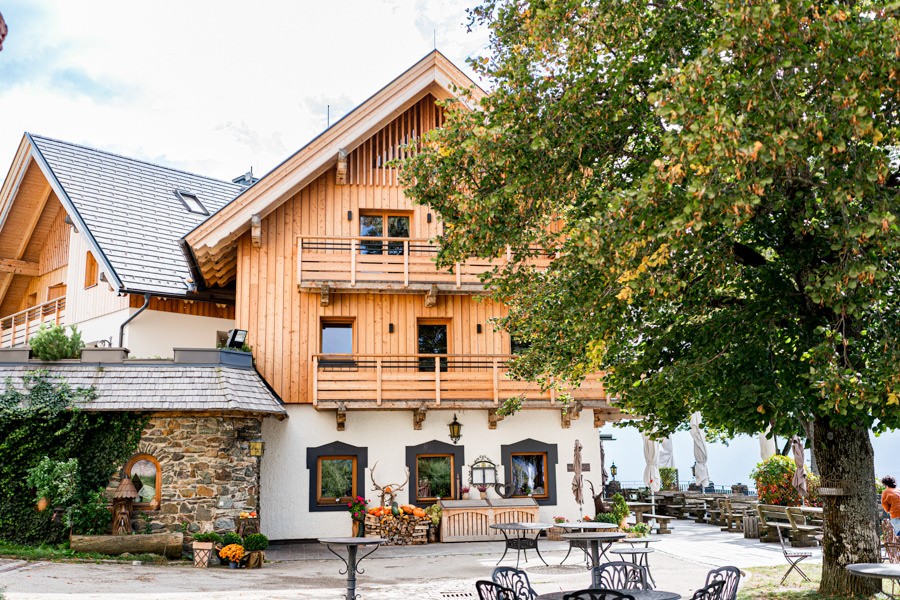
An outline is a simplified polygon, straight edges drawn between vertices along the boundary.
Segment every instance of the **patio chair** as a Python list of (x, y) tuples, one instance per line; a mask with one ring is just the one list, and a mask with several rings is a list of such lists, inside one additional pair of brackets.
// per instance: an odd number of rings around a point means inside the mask
[(516, 600), (533, 600), (537, 597), (537, 593), (531, 588), (527, 574), (523, 571), (510, 567), (497, 567), (493, 570), (492, 579), (495, 583), (514, 591)]
[(562, 600), (634, 600), (634, 597), (625, 593), (614, 590), (600, 589), (586, 589), (565, 594)]
[(895, 563), (900, 563), (900, 541), (895, 534), (893, 527), (889, 519), (884, 519), (882, 522), (882, 562)]
[(497, 584), (492, 581), (482, 580), (476, 581), (475, 585), (479, 600), (516, 600), (515, 594), (513, 590)]
[(627, 561), (612, 561), (597, 567), (599, 580), (602, 590), (610, 589), (614, 590), (631, 589), (646, 590), (650, 589), (647, 580), (646, 568)]
[(729, 566), (719, 568), (710, 570), (707, 575), (705, 583), (707, 586), (715, 582), (723, 582), (723, 588), (716, 600), (736, 600), (741, 573), (737, 567)]
[(692, 595), (691, 600), (723, 600), (725, 591), (725, 581), (719, 580), (707, 584), (703, 587), (699, 589)]
[(790, 573), (795, 570), (802, 576), (805, 581), (810, 581), (809, 577), (805, 574), (799, 566), (801, 561), (812, 556), (812, 552), (806, 551), (799, 551), (788, 547), (785, 543), (782, 532), (780, 527), (775, 527), (784, 556), (790, 566), (779, 584), (783, 585)]

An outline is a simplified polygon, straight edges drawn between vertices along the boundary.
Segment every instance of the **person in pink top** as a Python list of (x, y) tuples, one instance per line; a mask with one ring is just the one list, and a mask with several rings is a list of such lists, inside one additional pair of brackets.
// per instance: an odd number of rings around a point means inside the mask
[(896, 535), (900, 536), (900, 493), (896, 488), (896, 480), (891, 476), (885, 476), (881, 481), (886, 487), (881, 496), (881, 501), (883, 509), (889, 514), (891, 523), (894, 529)]

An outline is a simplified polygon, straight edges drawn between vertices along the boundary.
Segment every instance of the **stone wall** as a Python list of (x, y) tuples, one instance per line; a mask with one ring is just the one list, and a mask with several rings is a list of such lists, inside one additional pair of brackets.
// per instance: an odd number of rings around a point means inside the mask
[[(150, 454), (159, 461), (161, 470), (160, 507), (155, 511), (135, 510), (134, 531), (143, 532), (148, 525), (153, 532), (178, 531), (187, 523), (187, 532), (210, 531), (224, 532), (235, 530), (239, 512), (258, 508), (259, 474), (259, 458), (250, 456), (248, 440), (260, 437), (262, 417), (154, 416), (143, 433), (137, 454)], [(107, 491), (111, 495), (120, 480), (117, 474)]]

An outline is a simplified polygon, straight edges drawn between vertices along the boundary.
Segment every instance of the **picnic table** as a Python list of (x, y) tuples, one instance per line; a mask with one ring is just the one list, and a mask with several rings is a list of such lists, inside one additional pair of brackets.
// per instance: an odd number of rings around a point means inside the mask
[(648, 512), (652, 512), (655, 504), (644, 502), (627, 502), (629, 510), (635, 514), (636, 521), (634, 522), (639, 523), (643, 522), (642, 517), (643, 513)]

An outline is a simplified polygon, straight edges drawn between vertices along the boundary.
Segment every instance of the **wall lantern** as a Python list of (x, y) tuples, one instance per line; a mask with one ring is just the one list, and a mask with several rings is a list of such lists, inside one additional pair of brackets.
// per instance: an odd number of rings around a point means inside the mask
[(450, 434), (449, 436), (455, 445), (461, 437), (461, 430), (462, 424), (458, 422), (456, 414), (453, 415), (453, 421), (448, 424)]
[(618, 471), (616, 464), (613, 462), (610, 468), (610, 473), (613, 480), (615, 480), (617, 473), (617, 469)]
[(240, 329), (231, 329), (229, 333), (225, 346), (227, 348), (241, 349), (243, 347), (247, 337), (248, 331)]
[(257, 457), (262, 457), (264, 453), (265, 446), (265, 442), (260, 438), (256, 438), (256, 439), (249, 441), (249, 450), (250, 456)]
[(349, 210), (347, 212), (347, 219), (348, 221), (352, 221), (353, 217), (353, 212)]

